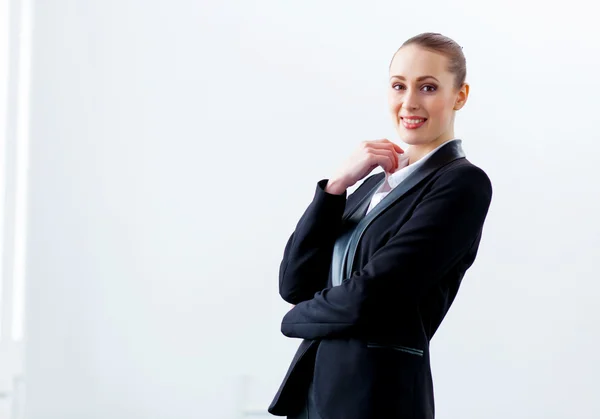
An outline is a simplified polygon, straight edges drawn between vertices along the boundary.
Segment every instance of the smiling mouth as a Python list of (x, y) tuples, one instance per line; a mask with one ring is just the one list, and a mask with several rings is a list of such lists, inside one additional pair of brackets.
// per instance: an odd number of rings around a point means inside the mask
[(403, 126), (408, 129), (416, 129), (424, 125), (424, 124), (427, 120), (427, 118), (405, 118), (401, 117), (402, 124)]

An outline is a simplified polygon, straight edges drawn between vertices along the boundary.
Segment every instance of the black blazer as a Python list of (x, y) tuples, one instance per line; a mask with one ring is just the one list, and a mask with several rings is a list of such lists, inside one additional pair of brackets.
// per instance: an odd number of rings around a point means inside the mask
[(328, 179), (318, 181), (313, 200), (300, 219), (285, 248), (279, 274), (279, 291), (284, 300), (295, 305), (283, 318), (281, 329), (284, 336), (304, 338), (268, 411), (276, 416), (292, 415), (302, 409), (309, 381), (312, 376), (317, 408), (323, 419), (434, 419), (434, 397), (429, 354), (429, 343), (454, 300), (465, 272), (474, 262), (492, 195), (492, 186), (486, 173), (465, 158), (459, 140), (444, 145), (411, 175), (413, 182), (389, 207), (375, 218), (364, 232), (358, 245), (352, 266), (352, 275), (337, 286), (332, 286), (330, 269), (334, 244), (348, 216), (365, 199), (369, 199), (375, 186), (384, 179), (384, 172), (369, 176), (349, 197), (324, 192)]

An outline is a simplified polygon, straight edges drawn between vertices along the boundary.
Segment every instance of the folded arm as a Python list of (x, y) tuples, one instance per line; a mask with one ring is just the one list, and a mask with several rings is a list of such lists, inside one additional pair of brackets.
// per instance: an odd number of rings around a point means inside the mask
[[(289, 238), (284, 250), (284, 254), (279, 270), (279, 292), (283, 299), (292, 304), (311, 299), (316, 291), (323, 290), (327, 285), (333, 250), (342, 222), (347, 200), (347, 191), (338, 195), (325, 192), (328, 179), (323, 179), (317, 183), (314, 197), (297, 224), (295, 230)], [(374, 175), (370, 175), (348, 198), (350, 200)]]
[(311, 339), (345, 337), (355, 337), (361, 335), (369, 324), (375, 307), (385, 301), (397, 304), (416, 302), (459, 261), (466, 255), (480, 234), (491, 201), (492, 189), (489, 179), (481, 169), (471, 166), (463, 166), (451, 170), (440, 177), (417, 207), (411, 217), (388, 242), (374, 253), (363, 269), (356, 271), (339, 286), (327, 288), (315, 293), (310, 300), (301, 301), (284, 316), (281, 329), (285, 336)]
[(279, 270), (279, 292), (283, 299), (293, 304), (312, 298), (313, 293), (325, 287), (327, 283), (332, 252), (345, 207), (346, 201), (346, 192), (340, 195), (328, 194), (325, 190), (328, 179), (324, 179), (318, 182), (313, 200), (305, 211), (285, 246), (283, 258)]

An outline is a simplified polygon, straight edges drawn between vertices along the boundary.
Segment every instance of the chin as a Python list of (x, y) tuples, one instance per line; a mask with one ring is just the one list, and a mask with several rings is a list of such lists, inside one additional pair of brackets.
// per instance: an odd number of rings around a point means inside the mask
[(405, 130), (398, 130), (398, 133), (400, 138), (403, 143), (410, 145), (420, 145), (428, 143), (432, 141), (432, 140), (427, 137), (423, 135), (416, 135), (413, 133), (408, 133), (407, 134)]
[(409, 137), (401, 137), (401, 139), (405, 144), (412, 145), (418, 145), (426, 143), (427, 141), (422, 140)]

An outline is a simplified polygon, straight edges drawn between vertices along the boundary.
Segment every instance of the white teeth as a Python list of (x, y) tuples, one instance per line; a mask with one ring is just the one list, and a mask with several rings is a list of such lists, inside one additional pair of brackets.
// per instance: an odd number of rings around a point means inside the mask
[(404, 121), (410, 124), (416, 124), (420, 123), (424, 121), (424, 119), (406, 119), (405, 117)]

